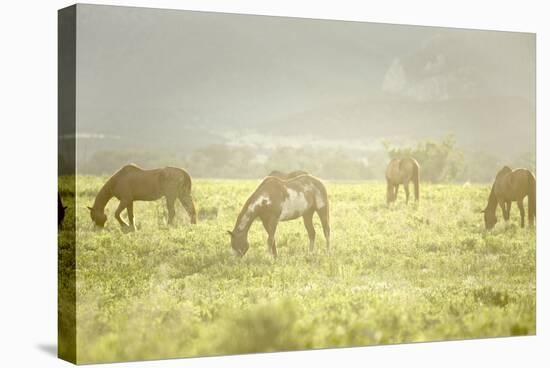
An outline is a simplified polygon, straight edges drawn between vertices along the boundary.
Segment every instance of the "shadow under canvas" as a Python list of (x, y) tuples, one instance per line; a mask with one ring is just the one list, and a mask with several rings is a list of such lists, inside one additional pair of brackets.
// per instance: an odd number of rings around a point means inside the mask
[(35, 347), (39, 350), (40, 350), (45, 353), (52, 356), (53, 357), (57, 357), (58, 352), (56, 344), (48, 343), (44, 343), (46, 344), (39, 344)]

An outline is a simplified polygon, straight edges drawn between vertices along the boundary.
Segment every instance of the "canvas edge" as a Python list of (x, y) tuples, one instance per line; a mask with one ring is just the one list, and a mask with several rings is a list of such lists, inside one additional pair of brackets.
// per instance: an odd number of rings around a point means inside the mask
[[(63, 175), (63, 186), (69, 186), (68, 192), (75, 193), (76, 185), (76, 44), (76, 32), (77, 4), (58, 10), (58, 187), (58, 194), (62, 195), (62, 187), (60, 179)], [(76, 337), (76, 229), (76, 216), (65, 216), (61, 225), (70, 230), (64, 231), (63, 238), (58, 228), (58, 349), (58, 358), (76, 364), (77, 360)], [(74, 214), (74, 209), (68, 208), (68, 212)]]

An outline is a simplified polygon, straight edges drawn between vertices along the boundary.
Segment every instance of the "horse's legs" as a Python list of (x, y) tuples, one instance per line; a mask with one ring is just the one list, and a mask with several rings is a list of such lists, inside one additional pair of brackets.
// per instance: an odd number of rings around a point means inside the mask
[(190, 218), (190, 222), (193, 224), (197, 224), (197, 217), (195, 207), (191, 196), (190, 195), (180, 194), (178, 198), (180, 202), (188, 214)]
[(315, 237), (316, 235), (312, 220), (313, 216), (313, 211), (307, 211), (303, 216), (303, 221), (309, 236), (309, 249), (310, 253), (314, 249)]
[(523, 228), (525, 224), (524, 221), (525, 216), (525, 212), (523, 203), (523, 199), (517, 201), (517, 205), (520, 212), (521, 220), (521, 227)]
[(394, 201), (394, 197), (393, 199), (394, 193), (394, 185), (387, 181), (387, 192), (386, 196), (387, 202), (388, 207), (390, 203)]
[(330, 252), (330, 234), (329, 213), (329, 208), (330, 207), (326, 206), (317, 210), (317, 213), (320, 219), (322, 226), (326, 242), (327, 253), (329, 250)]
[(408, 204), (409, 198), (409, 183), (405, 183), (407, 184), (403, 184), (406, 196), (406, 204)]
[(135, 231), (134, 217), (133, 208), (133, 201), (130, 201), (126, 208), (129, 222), (129, 226), (131, 230), (131, 231)]
[(509, 213), (507, 209), (507, 202), (503, 201), (499, 201), (499, 205), (502, 211), (503, 217), (505, 221), (508, 221), (509, 219)]
[(122, 228), (126, 229), (127, 227), (128, 229), (128, 224), (125, 224), (127, 223), (123, 221), (120, 215), (122, 211), (126, 208), (127, 208), (129, 201), (127, 201), (121, 200), (115, 212), (115, 219), (118, 221)]
[(399, 184), (395, 184), (394, 188), (395, 187), (394, 197), (393, 200), (396, 201), (397, 199), (398, 192), (399, 188)]
[(277, 256), (277, 252), (275, 240), (275, 234), (278, 223), (278, 219), (274, 217), (275, 218), (269, 219), (262, 219), (262, 222), (265, 229), (268, 234), (268, 239), (267, 241), (268, 245), (268, 249), (272, 254), (275, 259)]
[(172, 225), (174, 217), (175, 217), (175, 198), (171, 196), (166, 196), (166, 204), (168, 212), (168, 225)]
[(529, 195), (528, 196), (528, 222), (530, 227), (533, 227), (535, 224), (535, 212), (534, 208), (531, 207), (536, 205), (531, 201), (529, 196), (532, 194)]

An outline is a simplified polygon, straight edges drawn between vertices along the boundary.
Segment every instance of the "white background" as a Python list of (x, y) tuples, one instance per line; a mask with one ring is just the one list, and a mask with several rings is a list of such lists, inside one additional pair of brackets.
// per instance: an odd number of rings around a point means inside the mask
[[(0, 231), (0, 365), (6, 367), (49, 367), (70, 365), (55, 358), (56, 340), (56, 225), (57, 115), (57, 9), (70, 5), (71, 1), (53, 0), (3, 1), (0, 5)], [(549, 118), (550, 27), (544, 1), (417, 0), (387, 1), (288, 1), (284, 0), (158, 1), (89, 1), (109, 4), (306, 17), (533, 32), (537, 33), (537, 170), (539, 206), (537, 256), (537, 337), (508, 338), (285, 353), (117, 364), (116, 367), (258, 367), (277, 367), (290, 365), (315, 366), (413, 366), (431, 367), (498, 366), (503, 367), (544, 366), (545, 359), (550, 362), (549, 278), (550, 253), (547, 249), (548, 229), (543, 226), (548, 217), (548, 174), (545, 156), (550, 150), (544, 143), (550, 138), (546, 123)]]

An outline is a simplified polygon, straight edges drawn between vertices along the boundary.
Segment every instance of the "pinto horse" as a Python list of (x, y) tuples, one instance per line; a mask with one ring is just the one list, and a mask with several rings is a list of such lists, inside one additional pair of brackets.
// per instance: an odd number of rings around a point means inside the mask
[(525, 227), (525, 211), (523, 202), (525, 197), (528, 196), (528, 217), (529, 225), (533, 227), (536, 214), (536, 180), (534, 174), (530, 171), (526, 169), (519, 169), (511, 170), (508, 166), (504, 166), (497, 174), (491, 189), (486, 208), (483, 210), (485, 226), (488, 230), (493, 228), (497, 222), (496, 211), (497, 205), (501, 207), (503, 217), (507, 222), (510, 217), (511, 202), (516, 202), (521, 216), (521, 227)]
[(316, 233), (313, 224), (313, 214), (317, 213), (321, 222), (326, 242), (327, 250), (329, 250), (330, 244), (329, 205), (326, 188), (320, 180), (310, 175), (302, 175), (286, 180), (280, 179), (275, 176), (266, 177), (245, 203), (238, 217), (233, 230), (228, 232), (231, 236), (231, 246), (235, 254), (243, 257), (249, 248), (248, 237), (248, 232), (254, 220), (259, 217), (268, 235), (268, 249), (274, 257), (278, 257), (275, 241), (275, 233), (279, 222), (302, 218), (309, 237), (309, 248), (311, 252), (314, 247)]
[(409, 182), (412, 181), (414, 185), (414, 190), (415, 200), (419, 201), (419, 165), (417, 161), (410, 157), (399, 159), (392, 159), (388, 165), (385, 173), (387, 184), (387, 193), (386, 198), (388, 204), (396, 200), (399, 187), (402, 183), (406, 194), (406, 204), (409, 200)]
[[(100, 190), (96, 197), (92, 207), (88, 207), (93, 222), (100, 227), (104, 227), (107, 217), (104, 210), (108, 202), (115, 196), (120, 202), (115, 212), (115, 217), (124, 231), (135, 231), (133, 207), (133, 201), (155, 201), (165, 196), (168, 213), (168, 223), (172, 224), (175, 214), (175, 199), (179, 200), (189, 215), (192, 224), (196, 223), (197, 215), (191, 195), (191, 178), (187, 172), (178, 168), (168, 167), (150, 170), (145, 170), (135, 165), (126, 165), (110, 177)], [(120, 217), (121, 212), (126, 209), (128, 217), (129, 225)]]

